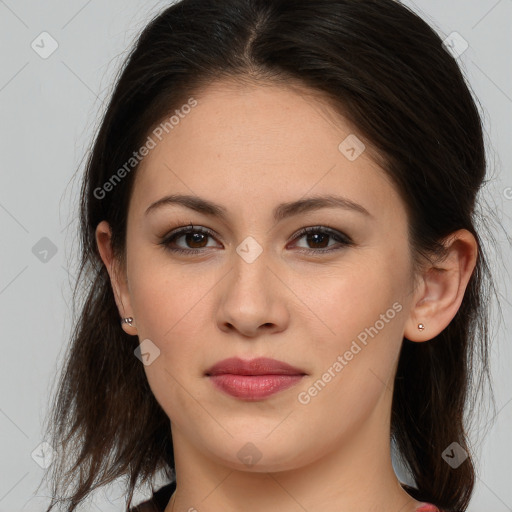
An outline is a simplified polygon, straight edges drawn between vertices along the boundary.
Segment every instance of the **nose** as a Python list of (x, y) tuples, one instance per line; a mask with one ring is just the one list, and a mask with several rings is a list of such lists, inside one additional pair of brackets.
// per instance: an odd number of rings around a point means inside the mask
[(264, 250), (254, 261), (250, 262), (237, 254), (234, 258), (233, 267), (224, 280), (224, 283), (218, 291), (219, 295), (217, 314), (217, 322), (220, 329), (225, 332), (237, 332), (246, 337), (256, 337), (260, 334), (267, 334), (276, 333), (286, 329), (289, 323), (289, 317), (288, 304), (290, 304), (290, 292), (279, 276), (277, 272), (270, 267)]

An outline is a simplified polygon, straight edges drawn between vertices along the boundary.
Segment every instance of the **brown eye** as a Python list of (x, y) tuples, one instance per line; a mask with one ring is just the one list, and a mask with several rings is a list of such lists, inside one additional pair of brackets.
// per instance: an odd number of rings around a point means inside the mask
[[(348, 246), (353, 246), (352, 240), (347, 235), (332, 229), (319, 226), (317, 227), (308, 227), (303, 229), (296, 235), (295, 239), (305, 238), (308, 245), (304, 250), (311, 253), (318, 252), (328, 252)], [(329, 243), (330, 239), (334, 240), (338, 244), (334, 244), (334, 248), (330, 248)]]
[(204, 242), (207, 241), (207, 235), (206, 234), (197, 232), (198, 233), (187, 233), (183, 235), (186, 242), (184, 243), (188, 244), (192, 244), (192, 248), (195, 248), (199, 247), (200, 248), (204, 247)]
[[(163, 245), (169, 250), (173, 252), (186, 253), (192, 254), (202, 252), (201, 249), (207, 249), (208, 237), (213, 237), (212, 233), (208, 230), (203, 228), (197, 228), (193, 226), (186, 226), (188, 227), (181, 228), (170, 233), (161, 243)], [(176, 247), (176, 241), (182, 238), (184, 239), (185, 248), (180, 247)]]
[(314, 248), (326, 248), (329, 241), (329, 238), (333, 238), (329, 235), (324, 233), (317, 233), (313, 234), (309, 233), (309, 234), (305, 235), (308, 242), (314, 244)]

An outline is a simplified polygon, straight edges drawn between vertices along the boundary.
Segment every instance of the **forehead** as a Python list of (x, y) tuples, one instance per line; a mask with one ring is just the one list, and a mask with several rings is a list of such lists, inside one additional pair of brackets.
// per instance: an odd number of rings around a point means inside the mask
[[(134, 201), (142, 206), (158, 199), (166, 192), (179, 192), (198, 195), (222, 202), (262, 201), (277, 196), (281, 199), (296, 199), (307, 194), (343, 192), (355, 200), (362, 194), (366, 202), (377, 206), (394, 198), (383, 193), (383, 187), (392, 188), (389, 178), (371, 157), (368, 143), (363, 151), (362, 139), (348, 122), (319, 97), (304, 89), (272, 85), (241, 84), (232, 82), (219, 82), (193, 95), (196, 104), (176, 117), (177, 123), (163, 131), (160, 140), (153, 135), (156, 145), (142, 161), (136, 174)], [(349, 146), (353, 146), (357, 157), (353, 159), (354, 151), (344, 154)]]

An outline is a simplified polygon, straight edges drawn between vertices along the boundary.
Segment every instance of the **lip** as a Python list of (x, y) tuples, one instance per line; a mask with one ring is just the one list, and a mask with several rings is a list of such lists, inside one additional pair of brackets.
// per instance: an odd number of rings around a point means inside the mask
[(282, 361), (266, 358), (258, 358), (250, 360), (243, 360), (239, 358), (230, 358), (221, 361), (212, 366), (205, 374), (216, 388), (228, 394), (237, 398), (251, 401), (263, 399), (298, 383), (307, 373)]
[(253, 376), (258, 375), (305, 375), (305, 372), (286, 363), (278, 360), (262, 357), (249, 360), (245, 360), (235, 357), (220, 361), (211, 367), (206, 372), (207, 376), (227, 374)]

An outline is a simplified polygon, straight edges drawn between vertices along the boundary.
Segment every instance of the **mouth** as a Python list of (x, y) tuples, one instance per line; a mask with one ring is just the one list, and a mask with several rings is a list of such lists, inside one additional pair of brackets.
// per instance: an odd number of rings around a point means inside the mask
[(243, 400), (252, 401), (261, 400), (286, 389), (298, 383), (307, 373), (284, 362), (266, 358), (260, 358), (249, 360), (244, 360), (237, 358), (230, 358), (217, 363), (204, 373), (217, 389), (229, 395)]

